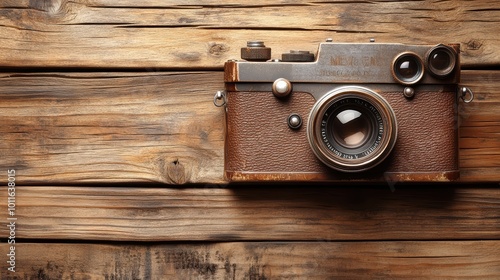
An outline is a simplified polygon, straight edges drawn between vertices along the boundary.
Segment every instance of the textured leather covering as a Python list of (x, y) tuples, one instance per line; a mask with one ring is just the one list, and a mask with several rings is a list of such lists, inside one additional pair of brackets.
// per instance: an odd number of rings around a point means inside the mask
[[(225, 167), (227, 179), (234, 181), (283, 180), (370, 180), (425, 181), (444, 181), (458, 178), (458, 140), (456, 92), (420, 92), (417, 87), (415, 97), (410, 100), (403, 97), (402, 92), (381, 93), (394, 110), (398, 124), (398, 137), (391, 155), (379, 166), (362, 173), (345, 173), (332, 170), (319, 161), (313, 153), (306, 136), (307, 123), (310, 111), (316, 101), (311, 94), (300, 92), (295, 92), (285, 99), (278, 99), (270, 92), (227, 92), (227, 129), (225, 153)], [(288, 127), (287, 118), (293, 112), (303, 117), (303, 126), (298, 130), (293, 130)]]

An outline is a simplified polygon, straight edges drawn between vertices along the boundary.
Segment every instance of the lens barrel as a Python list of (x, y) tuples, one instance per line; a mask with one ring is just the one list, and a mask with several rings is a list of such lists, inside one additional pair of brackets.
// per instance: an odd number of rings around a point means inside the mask
[(397, 124), (394, 112), (385, 99), (377, 93), (367, 88), (356, 86), (347, 86), (338, 88), (328, 93), (318, 100), (312, 109), (308, 123), (307, 131), (309, 143), (314, 154), (324, 163), (331, 168), (345, 172), (356, 172), (368, 170), (382, 162), (390, 153), (395, 144), (397, 137)]

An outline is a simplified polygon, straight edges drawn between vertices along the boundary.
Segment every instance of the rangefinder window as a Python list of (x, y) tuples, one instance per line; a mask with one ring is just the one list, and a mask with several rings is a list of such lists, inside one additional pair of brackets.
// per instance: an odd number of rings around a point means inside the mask
[(422, 61), (417, 54), (409, 52), (404, 53), (400, 54), (394, 59), (392, 71), (393, 75), (396, 80), (402, 84), (409, 85), (414, 84), (420, 81), (423, 76), (424, 72), (424, 66)]
[(426, 61), (430, 73), (436, 77), (441, 78), (445, 78), (453, 72), (455, 68), (456, 64), (456, 58), (457, 54), (453, 49), (447, 46), (443, 45), (438, 45), (430, 50), (427, 55)]

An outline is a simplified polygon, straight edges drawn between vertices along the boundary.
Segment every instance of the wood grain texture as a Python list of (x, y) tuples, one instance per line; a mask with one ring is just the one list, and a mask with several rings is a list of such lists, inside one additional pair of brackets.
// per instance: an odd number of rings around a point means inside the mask
[(143, 73), (35, 74), (1, 74), (0, 114), (2, 119), (0, 133), (6, 137), (0, 144), (1, 167), (16, 169), (20, 184), (58, 183), (72, 181), (80, 183), (133, 182), (160, 182), (178, 184), (189, 182), (221, 182), (223, 172), (224, 111), (212, 104), (214, 91), (222, 88), (222, 73), (170, 73), (147, 72)]
[(459, 123), (460, 129), (459, 154), (461, 174), (461, 180), (471, 182), (485, 181), (500, 182), (500, 95), (496, 90), (500, 76), (500, 71), (485, 72), (483, 71), (466, 71), (466, 74), (462, 76), (462, 84), (471, 88), (475, 94), (475, 100), (471, 103), (459, 107), (459, 113), (460, 119)]
[[(338, 1), (305, 1), (294, 0), (238, 2), (226, 0), (181, 1), (167, 0), (1, 0), (0, 11), (0, 170), (16, 169), (16, 274), (7, 273), (7, 255), (7, 174), (0, 177), (0, 253), (0, 279), (348, 279), (429, 278), (500, 279), (500, 92), (498, 88), (500, 57), (500, 2), (496, 0)], [(422, 43), (461, 43), (464, 85), (473, 89), (477, 100), (466, 106), (460, 104), (460, 160), (462, 181), (470, 184), (419, 186), (415, 185), (357, 186), (224, 185), (223, 170), (224, 112), (212, 105), (213, 93), (223, 88), (221, 68), (226, 59), (236, 58), (247, 40), (260, 39), (273, 49), (273, 58), (292, 49), (315, 51), (318, 43), (329, 37), (338, 42), (367, 42), (370, 37), (380, 42)], [(476, 182), (493, 182), (485, 186)], [(174, 185), (198, 183), (180, 187)]]
[[(212, 102), (214, 93), (223, 87), (221, 72), (161, 72), (150, 70), (149, 72), (69, 73), (0, 73), (0, 133), (3, 138), (0, 144), (0, 167), (4, 169), (16, 169), (20, 185), (74, 184), (89, 183), (123, 183), (127, 182), (180, 184), (187, 183), (223, 183), (224, 110), (214, 106)], [(463, 84), (474, 90), (476, 98), (471, 104), (460, 104), (460, 162), (463, 182), (486, 181), (500, 183), (500, 91), (497, 85), (500, 78), (500, 71), (463, 71)]]
[(0, 5), (0, 66), (15, 67), (103, 67), (138, 68), (151, 67), (174, 68), (220, 68), (227, 59), (239, 57), (239, 48), (245, 45), (248, 40), (261, 39), (273, 48), (275, 56), (291, 49), (316, 50), (318, 43), (332, 36), (336, 41), (365, 42), (370, 38), (376, 38), (378, 42), (429, 43), (460, 43), (462, 50), (462, 63), (466, 66), (498, 65), (500, 61), (500, 41), (499, 34), (500, 4), (496, 0), (458, 1), (439, 1), (435, 0), (415, 1), (278, 1), (272, 4), (262, 1), (254, 1), (250, 4), (231, 1), (159, 1), (59, 0), (4, 0)]
[[(419, 278), (431, 279), (497, 279), (500, 274), (500, 241), (426, 242), (320, 242), (240, 243), (225, 243), (180, 245), (123, 245), (71, 244), (20, 244), (15, 248), (19, 256), (15, 274), (8, 272), (3, 261), (1, 266), (2, 280), (25, 279), (213, 279), (244, 279), (248, 280), (279, 279), (411, 279)], [(2, 253), (7, 250), (6, 245), (1, 244)]]
[[(385, 186), (315, 187), (308, 186), (296, 187), (286, 186), (231, 186), (224, 188), (209, 186), (183, 189), (96, 187), (16, 187), (16, 213), (17, 221), (16, 237), (24, 239), (126, 241), (264, 241), (273, 240), (277, 241), (366, 240), (437, 240), (500, 239), (500, 188), (496, 185), (485, 187), (456, 188), (439, 185), (424, 187)], [(0, 207), (0, 220), (7, 221), (7, 204)], [(0, 194), (0, 201), (7, 201), (7, 190), (3, 188)], [(0, 227), (0, 236), (9, 236), (8, 227)]]

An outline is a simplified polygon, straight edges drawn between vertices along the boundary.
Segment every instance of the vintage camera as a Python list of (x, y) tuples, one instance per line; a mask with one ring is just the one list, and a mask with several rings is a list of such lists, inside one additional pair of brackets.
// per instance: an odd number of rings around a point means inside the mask
[(251, 41), (241, 50), (242, 60), (231, 60), (225, 63), (225, 91), (217, 93), (214, 101), (218, 106), (226, 105), (225, 177), (231, 181), (257, 181), (270, 180), (293, 181), (420, 181), (449, 181), (459, 178), (457, 109), (459, 96), (469, 103), (473, 97), (470, 89), (458, 87), (460, 75), (459, 44), (417, 45), (378, 43), (334, 43), (329, 40), (320, 44), (316, 55), (306, 51), (294, 51), (282, 54), (282, 59), (271, 59), (271, 49), (266, 47), (263, 42)]

